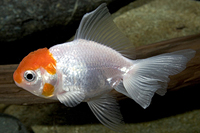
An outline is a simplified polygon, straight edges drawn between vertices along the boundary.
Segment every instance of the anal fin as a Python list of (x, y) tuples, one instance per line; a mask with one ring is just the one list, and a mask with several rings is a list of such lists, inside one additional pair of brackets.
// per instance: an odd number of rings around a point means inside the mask
[(121, 93), (126, 96), (130, 98), (131, 98), (131, 97), (126, 90), (124, 86), (122, 81), (119, 83), (120, 84), (113, 88), (120, 93)]
[(123, 123), (123, 118), (120, 112), (120, 109), (118, 104), (116, 100), (113, 95), (108, 94), (106, 94), (101, 97), (100, 98), (89, 101), (88, 104), (90, 108), (99, 121), (104, 125), (111, 129), (115, 131), (121, 131), (122, 129), (121, 127)]

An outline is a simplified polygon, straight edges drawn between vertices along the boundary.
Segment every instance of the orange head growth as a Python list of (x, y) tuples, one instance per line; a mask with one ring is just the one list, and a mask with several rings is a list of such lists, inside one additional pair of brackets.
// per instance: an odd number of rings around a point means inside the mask
[(14, 80), (18, 83), (20, 83), (22, 82), (22, 78), (21, 73), (25, 72), (27, 70), (36, 70), (41, 67), (43, 67), (48, 73), (53, 75), (54, 74), (56, 73), (56, 69), (55, 68), (56, 64), (56, 60), (54, 59), (52, 55), (47, 48), (42, 48), (28, 54), (21, 62), (18, 67), (13, 76)]

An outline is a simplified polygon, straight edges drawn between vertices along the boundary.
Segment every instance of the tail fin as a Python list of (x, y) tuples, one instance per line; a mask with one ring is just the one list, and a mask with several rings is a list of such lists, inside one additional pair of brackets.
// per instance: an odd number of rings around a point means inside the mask
[(124, 89), (126, 90), (121, 90), (121, 92), (136, 101), (136, 102), (144, 108), (148, 107), (155, 92), (159, 94), (160, 95), (164, 95), (166, 92), (167, 85), (170, 79), (167, 77), (170, 75), (174, 75), (179, 73), (185, 69), (187, 63), (190, 59), (194, 57), (195, 53), (195, 51), (190, 49), (185, 49), (187, 50), (182, 50), (170, 53), (164, 54), (163, 54), (145, 59), (133, 61), (133, 66), (131, 70), (125, 75), (123, 79), (123, 83), (124, 87), (117, 88), (118, 90), (120, 89)]

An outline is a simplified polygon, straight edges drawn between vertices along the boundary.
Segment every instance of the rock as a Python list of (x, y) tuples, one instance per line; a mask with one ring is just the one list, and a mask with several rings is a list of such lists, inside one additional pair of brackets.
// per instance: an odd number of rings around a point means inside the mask
[(188, 0), (180, 0), (176, 1), (170, 0), (155, 0), (151, 1), (139, 0), (140, 1), (133, 2), (119, 10), (120, 13), (124, 13), (122, 15), (118, 15), (119, 13), (114, 14), (114, 16), (118, 16), (114, 20), (118, 26), (124, 33), (133, 43), (133, 44), (137, 46), (149, 44), (178, 37), (190, 35), (200, 33), (200, 2)]
[[(120, 101), (120, 108), (125, 121), (125, 123), (122, 128), (124, 128), (126, 133), (164, 133), (168, 132), (173, 133), (199, 133), (200, 131), (199, 127), (200, 123), (200, 110), (199, 99), (200, 101), (199, 92), (200, 94), (199, 86), (196, 86), (196, 90), (194, 87), (177, 91), (172, 93), (167, 93), (167, 95), (163, 97), (156, 95), (154, 96), (152, 105), (145, 110), (132, 100), (128, 99)], [(23, 122), (26, 127), (32, 129), (36, 133), (55, 133), (53, 132), (62, 133), (103, 133), (101, 132), (110, 133), (115, 133), (115, 132), (104, 126), (98, 121), (92, 112), (89, 108), (86, 103), (82, 103), (75, 107), (71, 108), (65, 106), (62, 104), (57, 103), (53, 104), (37, 104), (29, 106), (11, 105), (3, 112), (7, 114), (11, 114), (19, 119)]]
[(5, 41), (5, 42), (19, 39), (36, 32), (42, 31), (49, 28), (53, 27), (57, 27), (61, 30), (63, 28), (67, 25), (74, 22), (81, 21), (80, 20), (84, 14), (94, 9), (99, 5), (104, 2), (109, 3), (107, 4), (117, 0), (96, 0), (92, 2), (89, 0), (58, 0), (54, 1), (44, 0), (40, 1), (36, 0), (24, 0), (18, 1), (2, 0), (4, 1), (0, 1), (0, 42)]
[[(0, 2), (0, 39), (1, 49), (7, 50), (7, 53), (4, 52), (0, 52), (0, 57), (7, 57), (5, 58), (1, 58), (1, 64), (18, 64), (22, 59), (25, 56), (30, 52), (39, 48), (48, 47), (48, 48), (56, 44), (63, 43), (67, 41), (71, 37), (75, 34), (81, 19), (84, 14), (89, 12), (93, 10), (102, 3), (105, 2), (107, 3), (111, 12), (115, 11), (127, 4), (133, 0), (127, 0), (123, 2), (120, 0), (67, 0), (52, 0), (54, 1), (44, 0), (41, 1), (37, 0), (26, 0), (16, 1), (4, 0)], [(16, 56), (10, 56), (10, 54), (14, 55)]]
[(16, 118), (12, 116), (4, 114), (0, 114), (0, 132), (3, 133), (28, 133), (28, 132), (22, 123)]

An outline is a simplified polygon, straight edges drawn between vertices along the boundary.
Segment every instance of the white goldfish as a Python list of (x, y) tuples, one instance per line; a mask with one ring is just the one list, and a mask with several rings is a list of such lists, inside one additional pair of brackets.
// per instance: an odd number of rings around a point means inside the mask
[(34, 94), (41, 97), (55, 99), (69, 107), (73, 107), (83, 102), (87, 102), (90, 108), (99, 121), (106, 126), (116, 131), (120, 130), (120, 126), (123, 122), (123, 118), (120, 112), (119, 107), (114, 95), (115, 94), (109, 93), (114, 89), (132, 99), (144, 108), (148, 107), (154, 94), (164, 95), (169, 81), (168, 75), (174, 75), (182, 71), (186, 68), (186, 64), (195, 54), (195, 50), (188, 49), (156, 56), (145, 59), (137, 60), (132, 60), (127, 57), (133, 57), (134, 53), (132, 44), (118, 29), (114, 23), (108, 10), (105, 4), (101, 4), (97, 9), (84, 15), (82, 19), (76, 34), (75, 39), (71, 42), (56, 45), (48, 49), (46, 48), (40, 49), (29, 54), (22, 60), (13, 76), (14, 80), (17, 85)]

